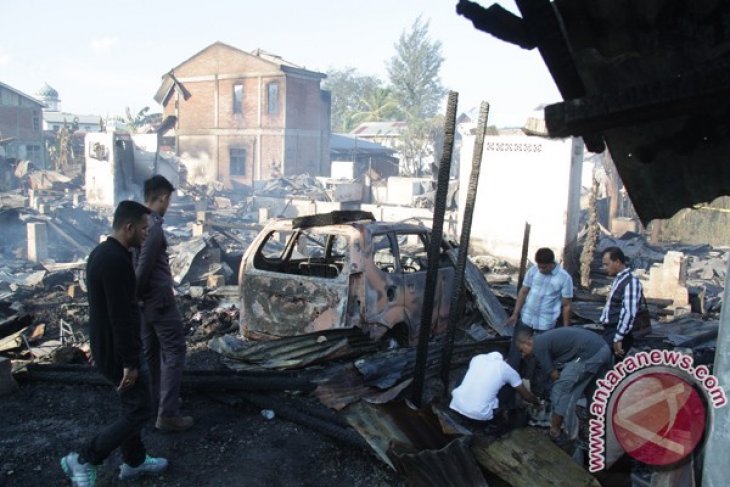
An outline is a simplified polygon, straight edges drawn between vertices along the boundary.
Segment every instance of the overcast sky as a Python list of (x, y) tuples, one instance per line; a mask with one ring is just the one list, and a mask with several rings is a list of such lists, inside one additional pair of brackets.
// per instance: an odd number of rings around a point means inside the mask
[[(472, 23), (455, 13), (456, 0), (210, 0), (206, 2), (178, 0), (55, 1), (43, 0), (3, 0), (0, 51), (0, 81), (31, 95), (46, 82), (59, 91), (62, 110), (81, 114), (118, 115), (128, 106), (135, 111), (149, 105), (153, 111), (161, 111), (152, 98), (158, 87), (162, 74), (215, 41), (221, 41), (246, 51), (261, 48), (312, 70), (323, 71), (351, 66), (363, 73), (387, 78), (385, 63), (394, 53), (394, 43), (420, 14), (429, 21), (432, 38), (441, 41), (445, 61), (442, 67), (442, 80), (445, 86), (460, 93), (459, 112), (465, 111), (485, 100), (491, 102), (490, 123), (502, 126), (522, 125), (526, 116), (538, 105), (561, 101), (560, 96), (539, 54), (498, 40), (473, 28)], [(500, 0), (500, 4), (517, 13), (513, 0)], [(481, 2), (485, 7), (494, 2)]]

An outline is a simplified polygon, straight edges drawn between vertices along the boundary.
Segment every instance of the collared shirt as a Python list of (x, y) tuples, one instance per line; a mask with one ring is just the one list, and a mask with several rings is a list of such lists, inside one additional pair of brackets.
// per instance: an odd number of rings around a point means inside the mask
[(625, 336), (631, 331), (636, 316), (643, 291), (641, 284), (637, 278), (632, 274), (630, 269), (627, 268), (617, 274), (607, 298), (606, 304), (603, 310), (600, 321), (603, 325), (614, 326), (617, 328), (614, 338), (614, 342), (622, 341)]
[(549, 274), (542, 274), (536, 265), (529, 269), (523, 282), (523, 287), (530, 288), (521, 312), (521, 321), (535, 330), (544, 331), (554, 328), (556, 320), (560, 315), (563, 298), (573, 298), (573, 284), (572, 279), (566, 271), (557, 264)]

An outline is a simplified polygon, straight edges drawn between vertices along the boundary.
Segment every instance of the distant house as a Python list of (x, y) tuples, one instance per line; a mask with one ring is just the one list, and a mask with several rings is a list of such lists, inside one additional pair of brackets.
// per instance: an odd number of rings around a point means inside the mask
[(351, 131), (349, 135), (388, 147), (397, 151), (400, 138), (403, 131), (407, 126), (406, 122), (398, 121), (389, 121), (387, 122), (363, 122)]
[(44, 168), (46, 164), (42, 127), (43, 118), (42, 103), (33, 97), (5, 84), (0, 81), (0, 156), (10, 159), (23, 160), (29, 160), (38, 167)]
[(46, 83), (35, 93), (35, 97), (43, 103), (43, 131), (57, 131), (66, 124), (70, 126), (75, 120), (78, 122), (78, 132), (100, 132), (102, 126), (101, 117), (97, 115), (80, 115), (61, 111), (59, 95), (58, 91)]
[(365, 140), (361, 140), (350, 135), (332, 133), (330, 137), (330, 155), (332, 161), (348, 161), (353, 163), (353, 178), (357, 178), (367, 173), (374, 177), (385, 178), (398, 175), (399, 171), (398, 160), (394, 155), (394, 150), (379, 144)]
[(319, 87), (324, 74), (308, 70), (262, 50), (247, 52), (217, 41), (172, 69), (162, 77), (162, 83), (155, 98), (163, 107), (163, 116), (177, 116), (176, 126), (165, 135), (174, 137), (175, 150), (187, 167), (189, 180), (200, 182), (218, 180), (230, 185), (234, 183), (250, 186), (256, 181), (297, 174), (329, 175), (330, 94)]

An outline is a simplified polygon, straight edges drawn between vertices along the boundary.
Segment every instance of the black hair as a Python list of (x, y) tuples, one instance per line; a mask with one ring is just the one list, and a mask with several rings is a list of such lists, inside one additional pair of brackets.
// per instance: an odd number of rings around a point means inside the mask
[(614, 261), (618, 260), (625, 264), (627, 263), (627, 259), (625, 255), (622, 250), (618, 247), (612, 246), (604, 249), (601, 255), (603, 256), (608, 254), (610, 259)]
[(555, 262), (555, 256), (552, 250), (548, 248), (539, 248), (536, 252), (535, 257), (535, 261), (539, 264), (550, 264)]
[(531, 329), (525, 328), (519, 330), (516, 334), (514, 338), (516, 343), (523, 343), (533, 336), (535, 332)]
[(160, 175), (155, 175), (144, 182), (144, 198), (145, 202), (150, 203), (167, 194), (172, 194), (175, 190), (174, 186), (164, 177)]
[(150, 210), (145, 206), (137, 202), (129, 200), (126, 200), (119, 203), (115, 211), (112, 226), (114, 230), (119, 230), (124, 227), (127, 223), (137, 223), (142, 219), (145, 214), (150, 214)]

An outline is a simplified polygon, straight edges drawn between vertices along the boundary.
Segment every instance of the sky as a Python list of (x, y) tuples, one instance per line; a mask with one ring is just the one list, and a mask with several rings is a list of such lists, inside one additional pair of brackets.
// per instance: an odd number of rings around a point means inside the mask
[[(309, 69), (322, 72), (347, 67), (387, 80), (386, 62), (395, 54), (394, 45), (403, 31), (408, 29), (419, 15), (430, 22), (431, 39), (441, 41), (444, 60), (440, 74), (444, 86), (459, 93), (459, 112), (467, 111), (485, 100), (490, 103), (490, 125), (521, 126), (528, 115), (539, 105), (561, 101), (558, 91), (538, 52), (524, 50), (476, 30), (469, 20), (455, 14), (456, 0), (265, 0), (210, 0), (206, 2), (179, 0), (117, 0), (113, 2), (78, 0), (2, 0), (3, 26), (0, 45), (0, 81), (33, 96), (46, 82), (58, 91), (63, 111), (104, 116), (122, 115), (128, 106), (135, 112), (148, 105), (153, 113), (162, 109), (153, 99), (164, 73), (218, 40), (246, 51), (260, 48)], [(498, 3), (517, 14), (514, 1), (502, 0)], [(480, 2), (485, 8), (494, 1)]]

